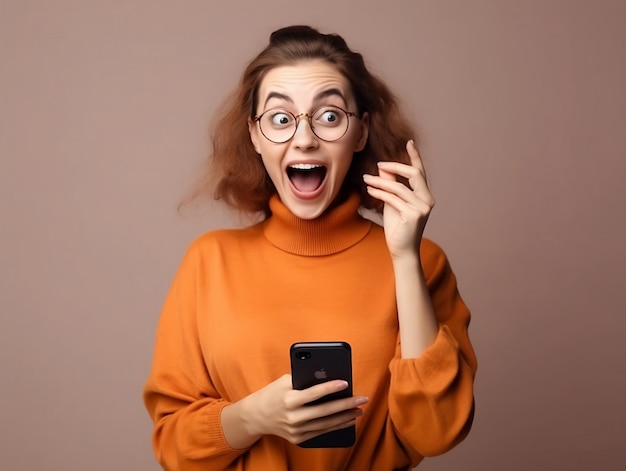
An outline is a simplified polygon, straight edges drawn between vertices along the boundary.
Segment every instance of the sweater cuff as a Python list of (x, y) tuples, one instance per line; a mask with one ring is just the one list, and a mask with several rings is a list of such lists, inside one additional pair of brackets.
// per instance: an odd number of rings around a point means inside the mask
[(224, 400), (218, 400), (208, 409), (211, 409), (207, 412), (206, 419), (207, 433), (209, 442), (213, 445), (214, 450), (219, 454), (232, 454), (236, 456), (246, 451), (245, 449), (239, 450), (231, 447), (225, 438), (222, 426), (221, 417), (222, 410), (231, 403)]
[(396, 386), (403, 390), (402, 385), (413, 389), (417, 383), (423, 392), (435, 394), (446, 389), (456, 376), (459, 368), (459, 346), (447, 325), (441, 326), (433, 343), (417, 358), (394, 358), (390, 363), (389, 368), (391, 373), (392, 389), (397, 390)]

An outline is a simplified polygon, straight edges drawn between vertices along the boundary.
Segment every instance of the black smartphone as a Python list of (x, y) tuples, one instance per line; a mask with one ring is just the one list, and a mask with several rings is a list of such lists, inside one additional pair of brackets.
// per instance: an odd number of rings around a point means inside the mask
[[(348, 388), (339, 392), (330, 394), (310, 403), (315, 404), (341, 398), (353, 396), (352, 379), (351, 346), (345, 342), (309, 342), (307, 343), (296, 343), (291, 346), (290, 351), (292, 382), (294, 389), (302, 390), (323, 382), (339, 379), (348, 381)], [(349, 447), (355, 444), (356, 430), (355, 425), (347, 428), (326, 433), (308, 440), (298, 445), (305, 448), (326, 448)]]

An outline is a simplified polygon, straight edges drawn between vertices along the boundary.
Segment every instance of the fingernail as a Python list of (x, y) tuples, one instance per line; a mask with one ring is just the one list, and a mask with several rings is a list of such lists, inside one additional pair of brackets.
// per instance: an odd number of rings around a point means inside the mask
[(366, 397), (360, 396), (356, 398), (355, 402), (357, 405), (361, 405), (366, 403), (368, 402), (368, 398)]
[(372, 175), (368, 174), (364, 174), (363, 177), (364, 180), (366, 180), (372, 177)]

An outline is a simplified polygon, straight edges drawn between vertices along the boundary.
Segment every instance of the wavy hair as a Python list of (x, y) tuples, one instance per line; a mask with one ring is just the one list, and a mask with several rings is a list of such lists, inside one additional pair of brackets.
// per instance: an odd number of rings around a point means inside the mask
[(350, 49), (343, 38), (336, 34), (323, 34), (309, 26), (289, 26), (271, 33), (269, 45), (248, 64), (238, 86), (224, 104), (212, 129), (212, 152), (193, 191), (184, 203), (207, 194), (243, 212), (270, 215), (269, 200), (276, 190), (259, 156), (253, 146), (249, 135), (248, 120), (255, 115), (260, 84), (269, 70), (280, 66), (296, 64), (304, 60), (321, 59), (334, 66), (350, 83), (360, 116), (366, 111), (369, 115), (369, 131), (368, 140), (363, 150), (355, 154), (350, 168), (343, 183), (342, 192), (359, 192), (363, 206), (380, 212), (383, 204), (368, 195), (362, 180), (363, 173), (377, 174), (376, 161), (393, 161), (410, 162), (405, 146), (409, 139), (417, 140), (394, 95), (382, 81), (367, 70), (362, 55)]

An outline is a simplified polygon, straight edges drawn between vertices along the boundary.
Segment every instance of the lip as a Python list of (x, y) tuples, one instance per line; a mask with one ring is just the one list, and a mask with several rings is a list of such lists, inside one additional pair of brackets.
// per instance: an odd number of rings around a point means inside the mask
[[(298, 198), (304, 200), (311, 200), (320, 196), (324, 191), (327, 185), (330, 173), (328, 164), (319, 160), (308, 160), (297, 160), (289, 162), (285, 167), (284, 170), (290, 188), (293, 194)], [(287, 170), (289, 167), (298, 164), (305, 164), (322, 166), (326, 168), (326, 174), (323, 180), (317, 189), (312, 192), (302, 192), (295, 187), (287, 175)]]

